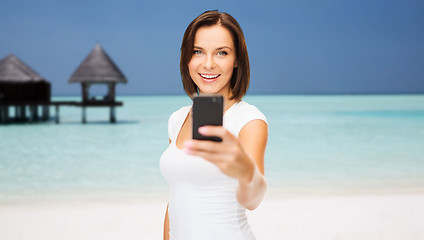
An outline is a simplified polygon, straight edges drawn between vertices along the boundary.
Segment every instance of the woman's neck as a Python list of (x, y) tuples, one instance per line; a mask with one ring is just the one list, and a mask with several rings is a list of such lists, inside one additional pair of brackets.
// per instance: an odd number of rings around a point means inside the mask
[(234, 104), (237, 102), (234, 98), (233, 100), (227, 99), (225, 97), (224, 104), (224, 113)]

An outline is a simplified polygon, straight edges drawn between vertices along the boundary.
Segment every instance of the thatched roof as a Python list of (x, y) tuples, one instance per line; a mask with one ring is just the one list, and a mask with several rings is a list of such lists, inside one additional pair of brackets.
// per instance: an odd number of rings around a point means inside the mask
[(125, 76), (98, 43), (95, 47), (91, 52), (74, 72), (68, 81), (69, 83), (80, 82), (103, 83), (109, 83), (113, 82), (117, 83), (119, 82), (124, 83), (128, 82)]
[(27, 82), (39, 82), (43, 81), (45, 82), (47, 81), (38, 74), (27, 65), (16, 57), (15, 55), (11, 54), (0, 60), (0, 82), (26, 83)]

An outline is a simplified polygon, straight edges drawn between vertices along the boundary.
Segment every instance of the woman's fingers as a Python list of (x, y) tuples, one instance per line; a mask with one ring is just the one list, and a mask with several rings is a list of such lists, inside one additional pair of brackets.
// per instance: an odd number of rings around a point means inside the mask
[(221, 137), (222, 139), (228, 135), (228, 131), (221, 126), (203, 126), (198, 129), (199, 133), (205, 136), (212, 136)]
[(239, 155), (239, 149), (236, 144), (222, 142), (218, 142), (198, 140), (188, 140), (184, 142), (184, 150), (187, 154), (200, 156), (208, 160), (213, 162), (222, 161), (230, 161)]
[(221, 147), (222, 147), (220, 143), (215, 142), (211, 141), (197, 140), (188, 140), (184, 142), (184, 149), (191, 152), (196, 151), (216, 152), (219, 152)]

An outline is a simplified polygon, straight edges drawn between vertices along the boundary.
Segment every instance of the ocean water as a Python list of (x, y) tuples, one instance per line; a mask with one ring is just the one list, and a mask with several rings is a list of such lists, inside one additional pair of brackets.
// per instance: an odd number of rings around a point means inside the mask
[[(270, 95), (247, 96), (244, 100), (258, 107), (267, 117), (269, 124), (269, 140), (266, 155), (265, 170), (271, 193), (292, 195), (301, 194), (324, 194), (424, 192), (424, 95), (318, 95), (314, 96)], [(159, 170), (159, 158), (168, 145), (167, 122), (170, 114), (181, 107), (190, 104), (191, 100), (184, 96), (125, 96), (117, 99), (124, 102), (124, 106), (117, 108), (117, 124), (108, 123), (109, 108), (87, 108), (87, 124), (81, 124), (81, 109), (76, 107), (60, 107), (61, 124), (51, 122), (32, 124), (18, 124), (0, 125), (0, 203), (62, 198), (67, 199), (89, 196), (105, 198), (122, 197), (143, 197), (167, 194), (168, 187)], [(55, 97), (54, 100), (79, 100), (79, 97)], [(53, 107), (50, 114), (55, 115)]]

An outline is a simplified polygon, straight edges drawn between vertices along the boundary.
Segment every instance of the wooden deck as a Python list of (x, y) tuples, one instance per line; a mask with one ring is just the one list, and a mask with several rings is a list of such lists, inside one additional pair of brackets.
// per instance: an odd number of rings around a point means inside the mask
[[(115, 107), (123, 106), (123, 102), (113, 101), (105, 101), (97, 100), (95, 101), (30, 101), (26, 101), (0, 102), (0, 123), (3, 123), (25, 121), (34, 122), (39, 120), (46, 121), (50, 118), (49, 107), (54, 105), (56, 114), (55, 117), (55, 122), (58, 123), (60, 122), (60, 106), (69, 106), (82, 107), (82, 123), (86, 123), (86, 107), (110, 107), (110, 122), (116, 122), (116, 116)], [(15, 107), (16, 114), (14, 119), (9, 119), (9, 107)], [(42, 115), (39, 119), (38, 112), (38, 108), (40, 105), (42, 108)], [(26, 111), (27, 107), (29, 111), (29, 117), (26, 116)]]
[(8, 106), (25, 105), (32, 106), (30, 105), (47, 106), (76, 106), (95, 107), (99, 107), (106, 106), (104, 107), (117, 106), (123, 106), (122, 102), (113, 101), (115, 102), (105, 101), (91, 101), (87, 102), (69, 101), (52, 101), (48, 102), (44, 101), (29, 101), (31, 102), (23, 101), (15, 101), (13, 102), (0, 102), (0, 106)]

